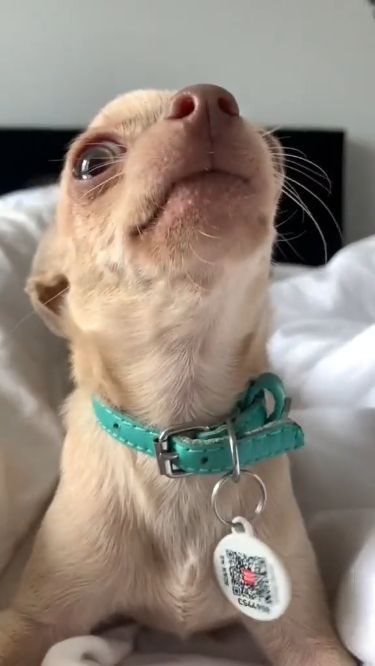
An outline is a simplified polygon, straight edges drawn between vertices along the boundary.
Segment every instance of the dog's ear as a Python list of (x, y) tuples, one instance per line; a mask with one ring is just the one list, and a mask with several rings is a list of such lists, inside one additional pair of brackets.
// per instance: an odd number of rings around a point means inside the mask
[(36, 252), (33, 262), (31, 272), (26, 284), (26, 290), (34, 308), (52, 332), (61, 337), (65, 337), (65, 326), (67, 313), (66, 304), (66, 299), (69, 288), (69, 281), (66, 274), (66, 248), (59, 235), (56, 227), (53, 223), (44, 234)]

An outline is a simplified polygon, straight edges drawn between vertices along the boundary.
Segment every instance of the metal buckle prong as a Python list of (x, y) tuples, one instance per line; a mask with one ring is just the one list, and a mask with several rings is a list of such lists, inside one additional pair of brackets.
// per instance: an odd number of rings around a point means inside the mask
[(160, 473), (170, 478), (179, 478), (192, 475), (192, 473), (179, 470), (178, 465), (179, 455), (175, 452), (169, 451), (168, 447), (169, 439), (173, 436), (178, 435), (182, 435), (194, 432), (206, 432), (211, 430), (211, 426), (199, 426), (192, 424), (181, 424), (163, 430), (155, 443), (155, 453)]
[(237, 437), (235, 431), (234, 424), (232, 419), (227, 419), (226, 423), (228, 435), (230, 449), (232, 461), (232, 478), (235, 483), (239, 483), (240, 479), (241, 470), (239, 457)]

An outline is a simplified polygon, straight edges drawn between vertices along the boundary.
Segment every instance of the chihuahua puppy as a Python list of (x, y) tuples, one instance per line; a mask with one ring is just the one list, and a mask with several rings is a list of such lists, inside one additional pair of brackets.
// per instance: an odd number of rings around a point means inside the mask
[[(268, 368), (266, 345), (270, 322), (268, 284), (275, 231), (274, 221), (283, 181), (282, 150), (274, 138), (241, 118), (236, 100), (228, 91), (212, 85), (194, 85), (178, 92), (140, 91), (119, 97), (105, 107), (69, 149), (63, 173), (56, 221), (42, 240), (27, 288), (36, 309), (55, 333), (68, 339), (76, 388), (65, 405), (66, 434), (58, 489), (35, 541), (34, 550), (11, 608), (0, 621), (0, 666), (38, 666), (51, 645), (66, 638), (87, 633), (116, 614), (183, 636), (219, 627), (240, 618), (222, 594), (214, 577), (211, 554), (226, 530), (214, 516), (209, 502), (216, 477), (196, 475), (174, 480), (160, 474), (154, 459), (121, 445), (97, 425), (92, 406), (92, 395), (148, 426), (163, 429), (181, 422), (211, 425), (230, 413), (247, 383)], [(288, 457), (284, 455), (257, 465), (256, 470), (268, 488), (269, 501), (257, 524), (257, 534), (279, 554), (290, 574), (294, 596), (286, 613), (278, 620), (263, 623), (241, 618), (274, 666), (349, 666), (355, 663), (338, 642), (329, 614), (315, 558), (292, 489)], [(249, 515), (256, 500), (256, 489), (244, 479), (239, 484), (230, 484), (224, 500), (226, 516)]]

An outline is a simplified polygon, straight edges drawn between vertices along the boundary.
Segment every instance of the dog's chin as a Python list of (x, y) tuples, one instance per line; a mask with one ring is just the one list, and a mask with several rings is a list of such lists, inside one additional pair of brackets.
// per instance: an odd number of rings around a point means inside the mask
[(246, 208), (249, 204), (250, 188), (249, 182), (241, 176), (220, 171), (210, 171), (190, 176), (181, 180), (170, 187), (161, 199), (146, 222), (134, 228), (134, 233), (139, 235), (150, 234), (160, 230), (172, 232), (180, 226), (185, 227), (187, 233), (196, 231), (198, 228), (201, 232), (214, 235), (224, 231), (223, 227), (230, 223), (235, 225), (235, 212), (240, 219), (246, 212)]
[(164, 267), (187, 270), (195, 275), (196, 271), (211, 274), (236, 261), (249, 259), (260, 246), (271, 247), (273, 239), (272, 215), (265, 213), (264, 195), (254, 192), (251, 182), (240, 176), (223, 172), (210, 172), (194, 175), (180, 181), (171, 188), (162, 206), (158, 206), (145, 224), (137, 227), (132, 236), (132, 249), (146, 260)]

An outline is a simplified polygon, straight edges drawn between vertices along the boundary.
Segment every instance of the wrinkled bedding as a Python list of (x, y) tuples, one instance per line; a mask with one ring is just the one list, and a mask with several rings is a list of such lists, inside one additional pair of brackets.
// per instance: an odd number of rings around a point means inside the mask
[[(368, 664), (375, 664), (375, 522), (375, 245), (375, 236), (342, 250), (327, 267), (318, 269), (275, 267), (272, 290), (275, 312), (274, 331), (269, 346), (273, 368), (282, 376), (293, 399), (294, 415), (306, 429), (307, 448), (292, 458), (296, 490), (318, 551), (329, 591), (333, 597), (339, 591), (337, 621), (349, 646)], [(52, 336), (32, 314), (23, 287), (31, 258), (43, 229), (53, 215), (57, 189), (51, 186), (0, 198), (0, 604), (6, 605), (28, 551), (29, 537), (56, 484), (62, 433), (57, 410), (67, 390), (64, 345)], [(262, 664), (261, 659), (247, 637), (235, 630), (181, 644), (173, 638), (153, 634), (139, 628), (124, 628), (118, 634), (105, 637), (85, 637), (54, 647), (43, 666), (59, 666), (135, 664), (232, 665), (242, 663)], [(362, 580), (357, 571), (371, 572)], [(370, 609), (368, 599), (371, 591), (374, 602)], [(92, 660), (83, 659), (89, 651)]]

